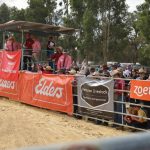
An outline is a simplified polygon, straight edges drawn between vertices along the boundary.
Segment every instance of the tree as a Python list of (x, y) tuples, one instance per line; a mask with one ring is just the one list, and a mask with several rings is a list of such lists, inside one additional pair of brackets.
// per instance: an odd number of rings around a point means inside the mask
[(9, 21), (10, 17), (10, 10), (8, 6), (4, 3), (0, 6), (0, 17), (1, 15), (0, 19), (0, 23), (4, 23), (8, 21)]
[(143, 42), (141, 43), (141, 47), (139, 51), (140, 57), (140, 59), (139, 57), (141, 63), (145, 65), (150, 65), (150, 49), (149, 51), (150, 45), (150, 27), (149, 29), (150, 23), (150, 2), (149, 0), (145, 0), (145, 2), (143, 4), (138, 7), (138, 13), (137, 11), (138, 18), (137, 16), (136, 26), (139, 31), (139, 35), (142, 39), (143, 37)]
[[(123, 57), (122, 53), (125, 53), (129, 43), (128, 36), (130, 30), (129, 30), (127, 22), (128, 20), (128, 16), (127, 7), (124, 0), (114, 1), (116, 0), (93, 0), (95, 1), (87, 0), (82, 0), (78, 1), (74, 0), (70, 0), (69, 2), (70, 14), (66, 17), (63, 18), (65, 26), (66, 25), (76, 28), (80, 30), (80, 34), (76, 36), (77, 46), (80, 51), (80, 56), (85, 57), (86, 57), (90, 60), (94, 60), (98, 63), (101, 59), (105, 64), (108, 60), (117, 61), (115, 60), (120, 61), (124, 60), (124, 55)], [(68, 7), (68, 1), (64, 0), (63, 1)]]
[(46, 23), (45, 17), (46, 18), (48, 15), (51, 19), (54, 9), (56, 8), (56, 4), (55, 0), (28, 0), (29, 7), (26, 10), (26, 18), (28, 21), (32, 21), (42, 23)]
[(19, 21), (20, 20), (25, 21), (26, 19), (25, 13), (25, 9), (18, 10), (16, 7), (12, 7), (10, 10), (10, 19), (13, 20)]

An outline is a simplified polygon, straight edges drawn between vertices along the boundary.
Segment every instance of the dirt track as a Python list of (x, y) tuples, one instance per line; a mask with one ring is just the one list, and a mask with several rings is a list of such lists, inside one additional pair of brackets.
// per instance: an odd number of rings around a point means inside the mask
[(84, 120), (78, 120), (68, 116), (64, 114), (60, 114), (60, 113), (42, 109), (30, 106), (2, 98), (0, 98), (0, 149), (4, 150), (9, 149), (13, 149), (22, 147), (42, 145), (47, 145), (53, 143), (58, 143), (62, 142), (75, 141), (85, 139), (106, 137), (122, 135), (128, 134), (126, 132), (118, 131), (117, 130), (102, 126), (98, 125), (94, 125), (93, 123), (82, 121)]

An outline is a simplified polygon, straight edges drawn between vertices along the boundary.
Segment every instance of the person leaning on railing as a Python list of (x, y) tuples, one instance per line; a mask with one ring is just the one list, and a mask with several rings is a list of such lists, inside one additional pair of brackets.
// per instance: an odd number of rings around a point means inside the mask
[(62, 55), (59, 57), (57, 65), (57, 71), (58, 73), (63, 74), (67, 73), (71, 68), (72, 64), (72, 58), (67, 51), (64, 51)]
[[(122, 75), (122, 71), (121, 73), (117, 68), (115, 71), (114, 69), (111, 73), (112, 77), (117, 79), (115, 79), (115, 84), (114, 86), (116, 87), (114, 87), (116, 91), (115, 90), (114, 97), (114, 101), (115, 99), (114, 106), (114, 110), (116, 113), (114, 115), (114, 122), (120, 124), (120, 125), (123, 124), (123, 115), (121, 114), (116, 114), (119, 113), (123, 113), (124, 110), (125, 112), (125, 108), (124, 104), (120, 103), (118, 103), (124, 101), (124, 96), (122, 91), (118, 91), (120, 90), (124, 90), (125, 88), (125, 81), (121, 79)], [(114, 127), (118, 127), (116, 128), (121, 129), (120, 126), (114, 125)]]
[(138, 128), (147, 129), (148, 127), (148, 120), (146, 119), (147, 117), (147, 112), (142, 108), (141, 107), (141, 106), (134, 105), (128, 109), (129, 113), (129, 114), (133, 115), (137, 115), (136, 116), (132, 116), (128, 115), (124, 117), (124, 119), (129, 126), (132, 126)]

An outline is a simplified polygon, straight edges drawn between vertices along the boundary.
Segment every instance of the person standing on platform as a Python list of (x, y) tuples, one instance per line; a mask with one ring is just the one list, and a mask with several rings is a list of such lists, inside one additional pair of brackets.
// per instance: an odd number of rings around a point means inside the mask
[(6, 45), (5, 49), (9, 51), (15, 51), (21, 49), (21, 44), (15, 40), (14, 36), (10, 36), (7, 41), (6, 44)]
[(34, 42), (32, 46), (33, 51), (32, 52), (32, 57), (34, 64), (34, 70), (32, 71), (37, 71), (38, 69), (39, 58), (41, 49), (41, 44), (39, 40), (38, 41), (37, 37), (33, 36), (32, 38)]
[[(53, 37), (49, 37), (49, 39), (47, 45), (47, 58), (48, 58), (52, 57), (50, 56), (54, 54), (55, 44), (54, 40), (53, 42)], [(52, 61), (49, 62), (49, 66), (51, 66), (54, 70), (54, 65)]]
[[(23, 66), (23, 70), (27, 70), (27, 68), (30, 72), (32, 70), (32, 66), (31, 68), (32, 62), (31, 63), (32, 59), (32, 46), (34, 42), (31, 37), (31, 34), (30, 33), (26, 33), (26, 37), (25, 35), (26, 40), (24, 45), (25, 47), (23, 54), (23, 64), (24, 62)], [(27, 66), (27, 61), (29, 63)]]
[(55, 69), (57, 68), (57, 65), (59, 58), (63, 53), (62, 51), (63, 51), (62, 47), (60, 46), (58, 47), (56, 47), (56, 53), (52, 55), (51, 54), (50, 60), (54, 60), (55, 66), (54, 70)]

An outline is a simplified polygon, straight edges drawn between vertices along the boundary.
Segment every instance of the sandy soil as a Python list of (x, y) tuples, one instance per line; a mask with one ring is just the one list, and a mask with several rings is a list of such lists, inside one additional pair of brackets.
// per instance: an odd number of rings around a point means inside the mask
[(4, 150), (9, 149), (14, 149), (22, 147), (42, 145), (47, 145), (53, 143), (58, 143), (63, 142), (83, 140), (93, 138), (109, 137), (121, 135), (126, 135), (127, 133), (122, 131), (118, 131), (114, 129), (108, 127), (97, 125), (94, 124), (90, 122), (86, 122), (83, 120), (78, 120), (74, 118), (61, 113), (29, 106), (21, 103), (12, 101), (2, 98), (0, 98), (0, 149)]

